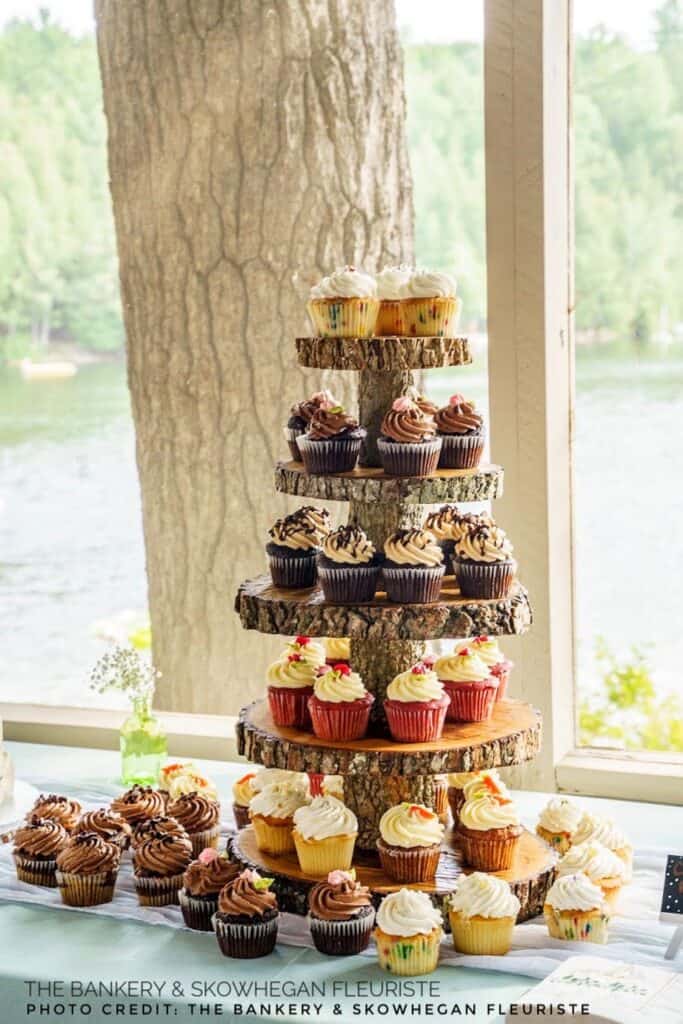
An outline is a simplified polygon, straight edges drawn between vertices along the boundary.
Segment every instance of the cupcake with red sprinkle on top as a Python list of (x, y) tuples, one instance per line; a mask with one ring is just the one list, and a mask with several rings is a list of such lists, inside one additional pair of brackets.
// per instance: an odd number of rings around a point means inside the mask
[(388, 686), (384, 707), (389, 729), (393, 739), (399, 742), (427, 742), (437, 740), (441, 736), (449, 703), (449, 699), (434, 670), (420, 661), (410, 669), (396, 676)]
[(308, 708), (308, 700), (313, 694), (313, 686), (318, 674), (318, 666), (300, 653), (290, 653), (271, 664), (267, 671), (268, 697), (269, 707), (275, 724), (282, 727), (310, 729), (310, 716)]
[(450, 654), (439, 658), (435, 664), (435, 670), (450, 700), (447, 716), (449, 721), (471, 722), (484, 721), (490, 717), (499, 683), (483, 660), (468, 646), (463, 646)]
[(313, 696), (309, 697), (308, 706), (314, 733), (318, 738), (331, 741), (342, 741), (362, 738), (367, 730), (371, 707), (375, 698), (365, 688), (360, 676), (343, 663), (339, 663), (322, 674), (315, 680)]

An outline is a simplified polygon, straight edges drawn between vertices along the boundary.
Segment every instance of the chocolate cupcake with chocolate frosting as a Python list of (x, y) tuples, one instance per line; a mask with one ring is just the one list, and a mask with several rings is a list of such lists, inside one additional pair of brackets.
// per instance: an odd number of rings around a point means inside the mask
[(297, 462), (302, 460), (298, 445), (298, 438), (305, 433), (317, 411), (321, 408), (331, 408), (339, 404), (327, 389), (314, 393), (310, 398), (291, 406), (290, 415), (284, 431), (292, 459)]
[(272, 580), (275, 586), (290, 589), (306, 589), (314, 586), (317, 578), (316, 559), (322, 544), (330, 529), (330, 516), (328, 511), (314, 506), (303, 506), (295, 512), (276, 521), (269, 531), (271, 540), (266, 547)]
[(433, 417), (426, 414), (420, 406), (405, 394), (394, 401), (391, 408), (385, 415), (381, 424), (381, 434), (376, 445), (385, 474), (396, 476), (425, 477), (432, 474), (436, 471), (442, 444), (441, 438), (437, 436), (436, 428)]
[(165, 835), (173, 835), (183, 837), (187, 836), (186, 830), (175, 818), (168, 815), (158, 815), (138, 823), (133, 832), (131, 842), (133, 850), (150, 838), (159, 838)]
[(228, 859), (227, 853), (219, 853), (215, 848), (206, 848), (200, 852), (197, 858), (191, 862), (184, 874), (183, 887), (179, 892), (178, 896), (185, 923), (190, 929), (202, 931), (212, 931), (212, 918), (218, 909), (218, 897), (220, 892), (228, 883), (236, 878), (239, 872), (238, 866)]
[(363, 530), (353, 522), (330, 532), (324, 540), (322, 550), (317, 557), (317, 572), (326, 600), (335, 603), (360, 603), (372, 601), (377, 587), (383, 559), (382, 553), (377, 551)]
[(101, 836), (105, 841), (110, 842), (117, 846), (122, 852), (129, 847), (132, 835), (132, 829), (122, 816), (107, 808), (101, 808), (92, 811), (84, 812), (79, 819), (73, 834), (88, 833), (94, 833)]
[(427, 416), (434, 417), (438, 409), (437, 405), (425, 395), (420, 392), (418, 388), (413, 385), (408, 385), (402, 390), (402, 395), (406, 396), (416, 403), (422, 412)]
[(69, 841), (69, 834), (62, 824), (52, 819), (39, 818), (34, 815), (30, 820), (20, 826), (14, 834), (14, 845), (13, 854), (18, 880), (26, 883), (54, 888), (57, 884), (55, 873), (57, 856)]
[(368, 946), (374, 923), (375, 915), (368, 888), (356, 881), (355, 871), (336, 870), (329, 873), (326, 880), (315, 885), (309, 894), (309, 914), (308, 919), (314, 944), (318, 951), (327, 955), (340, 956), (359, 954)]
[(356, 465), (366, 433), (355, 418), (348, 414), (341, 405), (335, 405), (329, 408), (321, 407), (316, 411), (309, 424), (306, 433), (298, 437), (298, 444), (306, 472), (310, 474), (328, 474), (350, 472)]
[(182, 888), (184, 873), (192, 859), (192, 845), (186, 833), (184, 836), (167, 833), (162, 835), (150, 837), (136, 847), (133, 854), (134, 874), (134, 882), (140, 906), (161, 906), (178, 903), (178, 892)]
[(140, 785), (136, 784), (111, 802), (111, 809), (125, 819), (128, 823), (133, 828), (145, 819), (165, 814), (165, 798), (160, 792), (149, 786)]
[(36, 800), (33, 806), (26, 816), (26, 821), (35, 818), (48, 819), (58, 822), (70, 833), (75, 827), (82, 812), (81, 805), (77, 800), (63, 796), (54, 794), (45, 795), (41, 794)]
[(220, 834), (220, 805), (218, 801), (213, 800), (198, 792), (192, 792), (181, 796), (169, 802), (167, 810), (169, 815), (177, 820), (186, 831), (191, 841), (194, 857), (198, 856), (203, 849), (211, 847), (217, 848)]
[(120, 847), (114, 843), (108, 842), (100, 835), (93, 832), (81, 832), (71, 837), (57, 858), (56, 877), (63, 903), (69, 906), (84, 907), (111, 902), (119, 867), (121, 852)]
[(396, 531), (387, 538), (384, 547), (385, 559), (382, 570), (385, 591), (389, 600), (398, 603), (428, 603), (438, 600), (445, 569), (442, 550), (432, 533), (421, 529), (402, 529)]
[(225, 956), (242, 959), (262, 957), (271, 953), (276, 943), (279, 912), (276, 896), (270, 890), (273, 879), (261, 877), (256, 871), (246, 870), (221, 890), (218, 903), (218, 910), (213, 919), (213, 924), (219, 947)]
[(442, 446), (439, 461), (439, 468), (464, 469), (472, 469), (477, 467), (483, 454), (485, 439), (484, 421), (482, 415), (476, 410), (474, 402), (468, 401), (460, 394), (454, 394), (447, 405), (437, 410), (434, 417), (438, 433), (442, 440)]

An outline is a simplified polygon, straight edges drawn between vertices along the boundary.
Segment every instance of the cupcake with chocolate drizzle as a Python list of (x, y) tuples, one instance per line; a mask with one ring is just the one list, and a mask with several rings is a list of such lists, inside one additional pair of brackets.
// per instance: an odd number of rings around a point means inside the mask
[(328, 474), (350, 472), (356, 465), (366, 433), (355, 418), (348, 414), (341, 405), (334, 405), (329, 408), (322, 406), (316, 411), (308, 425), (307, 432), (298, 438), (299, 449), (307, 474)]
[(317, 578), (316, 559), (322, 544), (330, 529), (330, 516), (326, 509), (320, 509), (314, 506), (303, 506), (293, 513), (277, 520), (269, 532), (271, 540), (266, 546), (272, 579), (275, 586), (290, 589), (306, 589), (314, 586)]
[(186, 833), (182, 834), (165, 833), (148, 837), (134, 849), (133, 857), (134, 871), (134, 882), (140, 906), (162, 906), (178, 903), (178, 892), (182, 888), (184, 873), (192, 859), (192, 845)]
[(436, 471), (442, 444), (442, 440), (437, 435), (434, 419), (423, 411), (417, 403), (408, 396), (404, 395), (394, 400), (391, 408), (385, 415), (382, 421), (377, 445), (381, 463), (386, 474), (396, 476), (424, 477), (432, 474)]
[(368, 888), (357, 882), (354, 869), (348, 871), (336, 870), (329, 873), (327, 879), (316, 884), (311, 890), (308, 897), (309, 911), (308, 920), (314, 945), (319, 952), (332, 956), (342, 956), (359, 954), (368, 946), (374, 924), (375, 915)]
[(454, 562), (458, 586), (463, 597), (479, 599), (501, 599), (507, 596), (513, 584), (517, 567), (517, 563), (513, 557), (513, 546), (500, 526), (482, 524), (469, 531), (456, 543)]
[(353, 522), (328, 533), (323, 543), (322, 550), (317, 557), (317, 568), (318, 578), (327, 601), (335, 603), (360, 603), (373, 601), (377, 587), (383, 558), (363, 530)]
[(52, 794), (47, 795), (41, 794), (36, 800), (33, 806), (26, 816), (27, 821), (33, 818), (47, 819), (55, 821), (62, 825), (70, 833), (75, 828), (82, 811), (81, 805), (77, 800), (60, 795)]
[(122, 816), (108, 808), (100, 808), (96, 810), (85, 812), (80, 817), (74, 830), (74, 834), (87, 832), (99, 835), (106, 841), (118, 846), (121, 851), (128, 849), (131, 841), (132, 831), (130, 826)]
[(400, 529), (391, 534), (387, 539), (384, 546), (385, 560), (382, 567), (384, 586), (388, 600), (399, 603), (428, 603), (438, 600), (442, 581), (445, 571), (442, 551), (433, 534), (422, 529)]
[(212, 920), (220, 951), (227, 957), (243, 959), (266, 956), (274, 949), (277, 936), (279, 912), (276, 896), (270, 891), (273, 879), (261, 877), (256, 871), (245, 870), (236, 878), (223, 887), (219, 895), (218, 910)]
[(102, 836), (92, 832), (81, 832), (71, 837), (57, 857), (56, 877), (63, 903), (69, 906), (83, 907), (104, 904), (112, 901), (120, 861), (121, 849), (114, 843), (107, 842)]
[(185, 923), (189, 929), (208, 932), (212, 931), (212, 918), (218, 909), (218, 896), (223, 887), (236, 878), (239, 872), (238, 866), (230, 861), (226, 853), (220, 853), (215, 849), (210, 847), (201, 851), (196, 859), (190, 863), (184, 874), (183, 887), (178, 894), (179, 901)]
[(451, 396), (447, 405), (437, 410), (434, 416), (437, 431), (442, 440), (442, 444), (438, 468), (465, 469), (477, 468), (484, 450), (485, 436), (483, 416), (475, 409), (474, 402), (468, 401), (459, 393)]
[(217, 848), (220, 834), (220, 805), (218, 801), (213, 800), (198, 792), (192, 792), (183, 795), (169, 802), (168, 809), (169, 816), (176, 819), (186, 831), (192, 844), (193, 853), (196, 858), (203, 849), (209, 847)]
[(125, 819), (133, 828), (145, 819), (164, 814), (166, 801), (163, 794), (151, 787), (136, 784), (111, 802), (111, 809)]
[(421, 528), (434, 535), (441, 548), (446, 566), (446, 575), (452, 574), (451, 561), (454, 553), (455, 543), (453, 532), (455, 522), (460, 513), (455, 504), (445, 504), (427, 515)]
[(55, 873), (57, 856), (66, 845), (69, 839), (69, 834), (62, 824), (53, 819), (41, 818), (34, 816), (17, 828), (14, 834), (13, 857), (16, 865), (17, 879), (30, 884), (54, 888), (57, 884)]
[(328, 389), (314, 393), (310, 398), (292, 406), (287, 424), (284, 430), (284, 435), (288, 445), (292, 459), (298, 462), (302, 461), (298, 445), (298, 438), (305, 433), (316, 412), (321, 408), (331, 408), (339, 404)]

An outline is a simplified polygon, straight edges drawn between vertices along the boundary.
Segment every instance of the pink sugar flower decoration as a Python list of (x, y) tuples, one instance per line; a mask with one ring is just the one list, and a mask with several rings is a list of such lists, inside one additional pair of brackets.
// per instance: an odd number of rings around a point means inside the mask
[(205, 848), (199, 853), (198, 860), (204, 865), (208, 865), (219, 857), (219, 854), (217, 850), (213, 848)]
[(349, 872), (338, 869), (339, 870), (334, 870), (328, 874), (328, 883), (331, 885), (339, 885), (348, 880), (352, 880), (352, 877)]
[(415, 404), (411, 398), (407, 396), (400, 396), (399, 398), (395, 399), (392, 405), (392, 409), (398, 412), (410, 410)]
[(449, 402), (450, 406), (454, 406), (462, 404), (465, 400), (464, 396), (460, 393), (456, 393), (450, 397)]

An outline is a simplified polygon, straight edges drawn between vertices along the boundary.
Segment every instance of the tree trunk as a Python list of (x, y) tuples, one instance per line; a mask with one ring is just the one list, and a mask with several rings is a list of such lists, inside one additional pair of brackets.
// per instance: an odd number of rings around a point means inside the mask
[(115, 218), (142, 502), (155, 659), (162, 672), (159, 706), (197, 712), (230, 712), (263, 690), (264, 669), (281, 646), (276, 639), (243, 635), (231, 602), (239, 582), (264, 570), (267, 529), (277, 516), (301, 503), (273, 492), (273, 464), (285, 451), (282, 433), (290, 405), (325, 383), (348, 401), (355, 395), (356, 375), (302, 371), (296, 364), (294, 337), (309, 332), (303, 309), (310, 283), (345, 260), (375, 271), (386, 262), (412, 259), (412, 200), (405, 138), (402, 59), (392, 0), (291, 0), (249, 0), (190, 4), (183, 0), (96, 0), (97, 33), (109, 138), (109, 165)]

